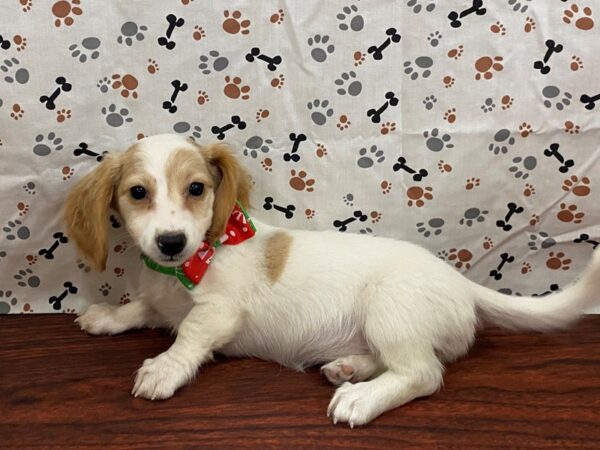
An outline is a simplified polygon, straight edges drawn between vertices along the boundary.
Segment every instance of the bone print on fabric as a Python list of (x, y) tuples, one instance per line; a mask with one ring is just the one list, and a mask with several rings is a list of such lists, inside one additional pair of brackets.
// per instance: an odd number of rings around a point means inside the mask
[(118, 304), (133, 300), (133, 282), (142, 265), (116, 211), (105, 217), (110, 231), (108, 270), (97, 274), (77, 254), (64, 230), (60, 211), (67, 191), (110, 153), (120, 151), (142, 137), (160, 133), (178, 133), (204, 145), (221, 140), (230, 144), (253, 177), (253, 211), (258, 219), (281, 226), (393, 237), (419, 243), (477, 282), (506, 293), (547, 295), (575, 278), (600, 240), (600, 212), (596, 195), (599, 168), (600, 92), (597, 44), (600, 38), (597, 4), (591, 0), (551, 2), (523, 0), (407, 0), (353, 1), (255, 2), (232, 0), (222, 4), (185, 0), (166, 0), (149, 7), (142, 2), (120, 2), (117, 10), (107, 2), (6, 0), (0, 3), (0, 152), (3, 163), (0, 167), (0, 313), (75, 312), (100, 299)]

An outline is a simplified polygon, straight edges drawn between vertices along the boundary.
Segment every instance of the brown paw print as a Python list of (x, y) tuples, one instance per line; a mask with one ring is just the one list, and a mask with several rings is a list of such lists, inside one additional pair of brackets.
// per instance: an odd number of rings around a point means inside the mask
[(504, 95), (501, 99), (502, 110), (506, 110), (510, 108), (513, 104), (514, 99), (510, 96), (508, 95)]
[(438, 171), (439, 169), (441, 173), (448, 173), (452, 171), (453, 169), (451, 165), (447, 163), (446, 163), (442, 160), (441, 159), (438, 163)]
[(12, 108), (10, 115), (14, 120), (18, 120), (22, 118), (25, 112), (25, 110), (21, 108), (22, 107), (18, 104), (13, 104), (11, 110)]
[(251, 24), (250, 20), (242, 19), (242, 15), (240, 11), (236, 10), (231, 13), (227, 10), (225, 10), (224, 13), (225, 20), (223, 22), (222, 27), (224, 31), (230, 34), (235, 34), (240, 33), (244, 35), (248, 35), (250, 31), (248, 28)]
[(327, 155), (328, 153), (326, 147), (324, 146), (325, 145), (320, 143), (318, 144), (317, 145), (316, 151), (316, 156), (319, 158), (321, 158)]
[(530, 219), (529, 222), (530, 226), (534, 226), (538, 224), (540, 221), (540, 216), (536, 214), (533, 214)]
[(550, 252), (549, 257), (546, 262), (546, 265), (549, 269), (554, 270), (562, 269), (563, 270), (569, 270), (571, 261), (569, 258), (565, 258), (565, 254), (563, 252), (559, 252), (555, 254), (554, 252)]
[(115, 267), (114, 270), (114, 272), (117, 278), (121, 278), (125, 273), (125, 269), (121, 267)]
[(482, 245), (483, 249), (488, 250), (492, 249), (494, 246), (493, 240), (489, 237), (485, 236)]
[(463, 45), (459, 45), (459, 46), (448, 51), (447, 56), (450, 58), (457, 60), (462, 56), (463, 52)]
[(471, 190), (476, 187), (480, 186), (480, 179), (478, 178), (470, 178), (466, 180), (466, 184), (465, 186), (466, 190)]
[(591, 191), (590, 184), (590, 180), (587, 176), (580, 179), (574, 175), (563, 181), (562, 189), (565, 191), (570, 192), (577, 196), (583, 197), (589, 195)]
[(457, 118), (456, 113), (456, 109), (454, 108), (450, 108), (452, 109), (448, 109), (444, 114), (443, 119), (452, 124), (453, 123), (455, 122)]
[(259, 109), (256, 114), (255, 116), (257, 124), (258, 123), (259, 123), (264, 119), (268, 118), (270, 113), (268, 109)]
[(392, 187), (392, 183), (386, 180), (385, 180), (380, 183), (380, 187), (382, 191), (383, 194), (385, 195), (391, 192)]
[(121, 242), (115, 245), (113, 249), (114, 252), (120, 254), (124, 254), (128, 248), (128, 245), (126, 241), (121, 241)]
[(283, 75), (281, 74), (271, 80), (270, 85), (274, 88), (281, 89), (284, 85), (284, 81), (285, 79)]
[(194, 30), (192, 36), (194, 40), (199, 41), (207, 36), (206, 35), (204, 28), (203, 30), (203, 27), (196, 25), (194, 28)]
[(582, 61), (580, 58), (580, 57), (574, 55), (571, 59), (570, 68), (573, 71), (577, 71), (584, 68), (583, 62)]
[(347, 129), (351, 124), (350, 120), (349, 119), (346, 115), (341, 115), (336, 125), (337, 128), (341, 131), (343, 131)]
[(23, 202), (19, 202), (18, 204), (17, 202), (17, 208), (19, 216), (23, 216), (27, 214), (29, 211), (29, 205)]
[(467, 270), (471, 268), (470, 262), (473, 257), (472, 253), (466, 249), (459, 249), (453, 248), (449, 250), (447, 259), (450, 261), (456, 261), (454, 264), (455, 267), (460, 269), (463, 268)]
[(131, 302), (130, 294), (128, 293), (124, 293), (120, 298), (120, 304), (126, 304)]
[(528, 262), (523, 262), (521, 269), (521, 273), (524, 275), (532, 272), (532, 267), (530, 263)]
[(579, 134), (580, 130), (581, 130), (580, 126), (575, 124), (571, 121), (566, 121), (564, 125), (564, 131), (569, 134)]
[(501, 63), (503, 61), (503, 57), (499, 56), (492, 57), (488, 56), (484, 56), (479, 58), (475, 61), (474, 66), (477, 72), (474, 79), (478, 80), (482, 79), (489, 80), (493, 78), (493, 70), (498, 71), (502, 71), (504, 67)]
[(449, 88), (453, 86), (455, 82), (455, 80), (452, 76), (448, 75), (446, 76), (444, 76), (443, 81), (442, 79), (445, 88)]
[(396, 124), (393, 122), (386, 122), (381, 125), (380, 132), (382, 135), (386, 135), (396, 130)]
[(263, 169), (267, 172), (272, 172), (272, 161), (270, 158), (266, 158), (260, 162)]
[(414, 205), (418, 207), (423, 207), (426, 200), (433, 200), (433, 190), (431, 187), (427, 187), (423, 188), (419, 186), (414, 186), (409, 188), (408, 187), (406, 194), (409, 199), (408, 206), (411, 207)]
[(526, 17), (525, 23), (524, 26), (524, 30), (527, 34), (528, 33), (536, 29), (536, 24), (533, 18), (529, 17)]
[(31, 10), (32, 4), (32, 0), (19, 0), (20, 5), (21, 4), (23, 13), (24, 12), (27, 12)]
[(38, 260), (38, 256), (29, 254), (31, 255), (29, 255), (26, 256), (26, 260), (28, 264), (29, 265), (31, 266), (36, 264)]
[(112, 88), (116, 90), (120, 89), (120, 93), (122, 97), (127, 98), (130, 96), (135, 99), (139, 98), (136, 90), (138, 86), (138, 81), (136, 77), (130, 74), (126, 74), (122, 76), (119, 74), (112, 74)]
[(295, 190), (300, 191), (313, 192), (315, 188), (311, 187), (315, 184), (315, 179), (307, 179), (307, 173), (301, 169), (298, 173), (293, 168), (290, 172), (291, 177), (289, 181), (289, 185)]
[(524, 122), (520, 125), (519, 126), (519, 131), (521, 135), (523, 138), (527, 138), (533, 131), (532, 126), (529, 124)]
[(136, 136), (136, 139), (139, 140), (146, 138), (144, 137), (146, 136), (142, 133), (138, 133)]
[(29, 303), (25, 303), (23, 306), (23, 312), (28, 313), (33, 313), (34, 311), (30, 304)]
[(283, 22), (285, 15), (283, 10), (281, 9), (280, 8), (277, 12), (272, 14), (269, 19), (271, 23), (276, 24), (280, 24)]
[(62, 176), (63, 181), (69, 180), (72, 176), (74, 173), (74, 169), (68, 166), (64, 166), (61, 170)]
[(534, 186), (529, 183), (526, 183), (523, 191), (523, 195), (526, 197), (530, 197), (535, 195), (536, 191), (534, 187)]
[(208, 102), (209, 102), (209, 97), (206, 91), (199, 90), (198, 93), (197, 102), (199, 105), (203, 105)]
[(151, 74), (154, 74), (159, 71), (159, 67), (157, 62), (153, 59), (148, 59), (147, 71)]
[(568, 205), (565, 203), (560, 203), (560, 210), (557, 214), (557, 217), (560, 221), (570, 223), (568, 222), (572, 222), (576, 224), (581, 223), (586, 213), (580, 212), (576, 212), (578, 207), (574, 204)]
[(71, 118), (71, 111), (72, 110), (63, 108), (59, 110), (58, 110), (56, 114), (57, 115), (56, 119), (58, 123), (62, 123), (66, 120)]
[(80, 4), (80, 0), (59, 0), (53, 4), (51, 9), (52, 13), (56, 18), (54, 22), (55, 27), (59, 27), (63, 24), (70, 27), (74, 22), (74, 16), (80, 15), (83, 13), (82, 9), (78, 6), (76, 6)]
[(568, 24), (574, 23), (575, 27), (581, 30), (587, 31), (592, 29), (595, 24), (592, 18), (592, 10), (588, 7), (584, 7), (581, 11), (578, 5), (572, 4), (569, 9), (564, 11), (563, 21)]
[(13, 37), (13, 42), (16, 46), (16, 50), (19, 52), (23, 51), (27, 46), (27, 39), (23, 37), (20, 35), (16, 35), (14, 36)]
[(366, 55), (363, 53), (359, 51), (355, 51), (353, 55), (354, 65), (356, 67), (362, 64), (365, 60)]
[(306, 209), (305, 212), (306, 219), (308, 219), (309, 220), (314, 218), (315, 216), (315, 211), (311, 209)]
[(370, 214), (372, 224), (377, 223), (381, 220), (382, 216), (382, 213), (375, 211), (371, 211)]
[(502, 35), (506, 35), (506, 29), (502, 23), (498, 21), (496, 22), (490, 26), (490, 31), (493, 33)]
[(225, 82), (224, 93), (227, 97), (232, 99), (236, 99), (240, 98), (244, 100), (248, 100), (249, 98), (250, 87), (246, 85), (242, 85), (242, 79), (239, 77), (234, 77), (233, 79), (229, 76), (225, 76)]

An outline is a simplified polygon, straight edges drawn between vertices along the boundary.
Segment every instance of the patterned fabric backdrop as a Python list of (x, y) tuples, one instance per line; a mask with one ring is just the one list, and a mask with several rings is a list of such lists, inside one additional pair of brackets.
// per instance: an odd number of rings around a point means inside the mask
[(74, 312), (95, 301), (129, 302), (140, 261), (116, 214), (109, 216), (112, 229), (108, 270), (102, 274), (92, 273), (64, 234), (60, 211), (67, 190), (98, 164), (105, 152), (122, 150), (141, 137), (166, 132), (183, 134), (203, 144), (223, 139), (231, 144), (255, 180), (253, 214), (265, 222), (291, 227), (388, 236), (419, 242), (475, 281), (512, 294), (542, 294), (559, 288), (581, 272), (600, 236), (600, 210), (596, 194), (600, 121), (600, 62), (597, 51), (600, 40), (600, 6), (591, 0), (562, 1), (526, 0), (469, 1), (465, 0), (232, 1), (170, 0), (159, 1), (3, 0), (0, 5), (0, 174), (0, 313)]

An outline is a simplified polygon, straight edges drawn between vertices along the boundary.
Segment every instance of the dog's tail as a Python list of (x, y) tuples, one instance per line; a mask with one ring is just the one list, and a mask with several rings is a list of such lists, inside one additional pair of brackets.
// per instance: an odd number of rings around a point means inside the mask
[(600, 249), (593, 253), (591, 261), (578, 280), (560, 292), (552, 295), (536, 297), (518, 297), (506, 295), (480, 285), (473, 283), (476, 299), (476, 304), (486, 322), (508, 329), (518, 329), (543, 331), (563, 328), (576, 321), (583, 314), (584, 310), (600, 302)]

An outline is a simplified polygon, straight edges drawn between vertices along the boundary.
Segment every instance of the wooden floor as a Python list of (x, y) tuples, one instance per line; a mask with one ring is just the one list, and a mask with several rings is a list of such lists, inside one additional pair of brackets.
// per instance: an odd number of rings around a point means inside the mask
[(600, 448), (600, 316), (589, 317), (571, 331), (549, 335), (529, 334), (508, 335), (492, 330), (481, 335), (469, 357), (448, 367), (443, 392), (384, 414), (368, 426), (352, 430), (344, 425), (333, 425), (324, 413), (333, 391), (316, 369), (303, 374), (257, 360), (220, 360), (202, 370), (197, 380), (166, 401), (152, 402), (130, 396), (134, 372), (143, 360), (167, 349), (173, 338), (160, 331), (144, 330), (113, 337), (90, 337), (79, 331), (71, 315), (31, 316), (0, 316), (0, 447), (41, 448), (89, 447), (143, 449), (164, 447), (263, 448), (449, 448)]

